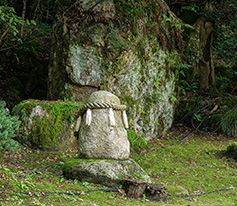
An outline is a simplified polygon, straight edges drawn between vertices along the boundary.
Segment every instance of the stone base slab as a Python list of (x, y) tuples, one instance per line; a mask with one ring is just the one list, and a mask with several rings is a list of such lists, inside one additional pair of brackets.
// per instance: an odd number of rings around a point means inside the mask
[(120, 185), (124, 178), (129, 176), (133, 179), (141, 180), (145, 182), (151, 182), (149, 177), (139, 165), (135, 161), (131, 159), (125, 160), (112, 160), (90, 159), (82, 159), (76, 158), (78, 159), (73, 159), (69, 160), (64, 164), (63, 169), (63, 174), (66, 178), (71, 179), (76, 179), (82, 182), (86, 181), (89, 182), (106, 185), (109, 186), (113, 186)]

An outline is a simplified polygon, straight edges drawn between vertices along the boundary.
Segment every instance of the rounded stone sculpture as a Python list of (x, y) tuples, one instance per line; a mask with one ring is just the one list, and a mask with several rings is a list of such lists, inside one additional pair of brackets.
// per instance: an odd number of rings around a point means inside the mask
[(126, 105), (120, 105), (120, 101), (118, 97), (109, 92), (105, 91), (98, 91), (93, 93), (92, 93), (88, 100), (88, 102), (82, 110), (80, 127), (79, 132), (79, 157), (89, 159), (112, 159), (125, 160), (129, 158), (130, 152), (130, 145), (127, 137), (126, 124), (126, 120), (124, 123)]

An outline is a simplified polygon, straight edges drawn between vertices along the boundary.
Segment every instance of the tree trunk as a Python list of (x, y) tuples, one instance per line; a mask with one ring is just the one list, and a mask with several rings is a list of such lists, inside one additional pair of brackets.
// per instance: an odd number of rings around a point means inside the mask
[(200, 26), (200, 41), (199, 46), (200, 50), (199, 63), (199, 86), (202, 91), (210, 90), (214, 87), (215, 83), (214, 71), (213, 58), (212, 50), (213, 38), (213, 23), (204, 20)]
[(192, 26), (196, 29), (195, 30), (192, 34), (191, 32), (191, 37), (189, 43), (189, 48), (193, 50), (195, 50), (197, 61), (198, 62), (194, 65), (194, 70), (193, 74), (194, 78), (198, 78), (199, 80), (199, 86), (200, 90), (205, 91), (214, 89), (215, 83), (214, 69), (213, 58), (212, 48), (213, 42), (213, 30), (214, 26), (212, 22), (209, 21), (202, 17), (198, 19), (197, 19), (196, 23)]
[(158, 202), (159, 201), (165, 201), (167, 198), (166, 189), (163, 184), (149, 184), (145, 182), (128, 178), (124, 178), (124, 182), (123, 185), (125, 189), (125, 191), (128, 197), (131, 197), (136, 199), (141, 198), (144, 194), (149, 200)]
[[(25, 21), (26, 7), (27, 0), (23, 0), (22, 3), (23, 1), (23, 5), (22, 16), (22, 20)], [(22, 23), (20, 33), (21, 38), (23, 35), (24, 30), (22, 29), (24, 29), (24, 25)]]
[[(188, 1), (171, 1), (174, 2), (173, 6), (173, 10), (175, 13), (179, 13), (180, 18), (186, 23), (192, 25), (195, 29), (190, 33), (187, 34), (190, 35), (190, 39), (188, 41), (187, 51), (189, 51), (191, 56), (190, 61), (196, 60), (195, 61), (192, 66), (194, 67), (193, 74), (193, 78), (199, 79), (199, 88), (204, 91), (211, 90), (215, 88), (215, 81), (212, 46), (213, 48), (213, 34), (214, 24), (211, 19), (210, 19), (199, 12), (192, 11), (191, 9), (189, 10), (180, 11), (183, 6), (190, 6), (192, 2)], [(205, 0), (207, 1), (200, 2), (196, 1), (197, 5), (201, 6), (201, 5), (205, 4), (205, 11), (213, 11), (217, 2), (214, 0)]]

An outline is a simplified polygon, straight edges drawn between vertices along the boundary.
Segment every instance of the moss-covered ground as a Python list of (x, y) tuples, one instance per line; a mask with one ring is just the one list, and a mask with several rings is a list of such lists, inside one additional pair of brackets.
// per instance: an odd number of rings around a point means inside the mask
[[(4, 163), (0, 166), (0, 205), (110, 205), (190, 205), (237, 205), (237, 164), (235, 160), (222, 155), (231, 141), (235, 140), (219, 134), (205, 135), (194, 133), (188, 138), (180, 144), (176, 144), (172, 146), (164, 146), (175, 143), (184, 138), (189, 131), (184, 130), (180, 131), (175, 127), (167, 136), (148, 142), (147, 148), (137, 151), (133, 151), (131, 157), (141, 165), (150, 176), (153, 183), (163, 183), (167, 189), (167, 194), (171, 195), (166, 202), (150, 202), (145, 196), (137, 200), (126, 197), (125, 194), (117, 192), (94, 192), (87, 194), (76, 195), (56, 194), (48, 194), (45, 192), (58, 192), (71, 193), (92, 190), (105, 189), (104, 185), (98, 185), (86, 182), (81, 182), (65, 179), (62, 175), (62, 165), (55, 165), (39, 170), (35, 170), (51, 164), (55, 164), (62, 163), (71, 158), (76, 158), (78, 152), (77, 148), (72, 148), (68, 151), (48, 152), (30, 149), (24, 146), (20, 146), (19, 150), (14, 154), (6, 154)], [(19, 191), (29, 193), (29, 194), (16, 193), (12, 191)], [(231, 189), (218, 192), (210, 193), (222, 189)], [(184, 198), (176, 196), (189, 196)], [(30, 174), (23, 176), (28, 173)]]

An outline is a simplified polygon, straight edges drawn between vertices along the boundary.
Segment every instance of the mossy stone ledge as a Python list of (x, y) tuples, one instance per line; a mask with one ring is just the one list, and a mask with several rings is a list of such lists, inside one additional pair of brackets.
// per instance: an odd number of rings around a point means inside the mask
[(65, 149), (74, 145), (78, 145), (77, 137), (77, 133), (75, 129), (78, 115), (78, 112), (81, 107), (82, 103), (77, 102), (73, 101), (50, 101), (34, 100), (30, 99), (22, 102), (15, 106), (13, 110), (14, 115), (19, 115), (21, 122), (17, 136), (15, 137), (17, 141), (21, 142), (21, 143), (34, 148), (45, 150), (56, 150)]
[(66, 162), (63, 167), (63, 174), (66, 178), (71, 179), (76, 179), (82, 182), (86, 181), (109, 186), (116, 186), (120, 185), (125, 177), (129, 176), (134, 179), (140, 180), (146, 182), (150, 182), (150, 178), (144, 171), (135, 161), (131, 159), (125, 160), (112, 160), (106, 159), (108, 160), (100, 159), (81, 159), (77, 158), (75, 159), (71, 159)]

